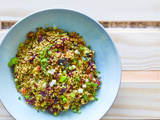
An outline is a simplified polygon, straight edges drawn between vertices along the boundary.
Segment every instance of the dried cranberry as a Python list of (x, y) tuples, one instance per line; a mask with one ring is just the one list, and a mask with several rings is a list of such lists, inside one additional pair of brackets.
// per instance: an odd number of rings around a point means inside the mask
[(47, 111), (51, 114), (52, 114), (58, 110), (58, 108), (52, 108), (52, 106), (48, 106)]
[(72, 89), (73, 87), (71, 84), (70, 87), (68, 90), (68, 91)]
[(94, 63), (95, 64), (92, 60), (89, 64), (89, 67), (90, 65), (91, 69), (96, 69), (94, 68), (93, 67)]
[(40, 93), (44, 98), (46, 96), (46, 92), (45, 91), (41, 91)]
[(14, 64), (11, 68), (11, 72), (14, 73), (15, 66)]
[(30, 99), (32, 100), (28, 99), (24, 99), (26, 100), (27, 103), (28, 101), (28, 104), (33, 105), (33, 104), (35, 100), (36, 99)]
[(38, 43), (39, 43), (44, 40), (43, 36), (40, 36), (38, 39)]
[(61, 91), (62, 95), (67, 89), (67, 85), (65, 84), (64, 84), (65, 88), (62, 88)]
[(55, 72), (53, 78), (54, 79), (58, 79), (59, 75), (58, 76), (58, 72)]
[(60, 100), (56, 99), (55, 99), (53, 104), (58, 104), (56, 103)]
[(100, 82), (98, 78), (96, 82), (98, 85), (99, 86), (100, 86)]
[(67, 75), (69, 75), (71, 77), (73, 75), (71, 70), (70, 69), (67, 73)]
[(35, 58), (37, 55), (38, 54), (34, 54), (33, 57), (28, 61), (32, 62)]
[(52, 90), (51, 89), (50, 87), (45, 89), (48, 91)]

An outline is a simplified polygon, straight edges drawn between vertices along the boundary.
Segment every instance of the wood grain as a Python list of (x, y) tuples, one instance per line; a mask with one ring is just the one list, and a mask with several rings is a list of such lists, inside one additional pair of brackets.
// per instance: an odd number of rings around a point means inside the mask
[[(159, 119), (160, 117), (160, 82), (122, 82), (121, 85), (121, 87), (117, 98), (111, 108), (108, 112), (101, 120), (105, 120), (110, 119), (108, 120), (115, 119), (136, 119), (134, 118), (141, 119), (154, 119), (152, 118)], [(13, 119), (7, 112), (4, 108), (0, 102), (0, 119), (3, 120), (13, 120)]]
[[(120, 55), (122, 66), (122, 70), (160, 70), (160, 29), (106, 29), (112, 38), (115, 43), (117, 48)], [(0, 31), (0, 40), (1, 42), (3, 38), (7, 32), (6, 30), (2, 30), (4, 31)]]
[(122, 65), (122, 69), (125, 70), (160, 70), (160, 29), (155, 30), (147, 29), (136, 29), (138, 30), (132, 29), (106, 29), (109, 33), (115, 43), (120, 55)]
[(120, 0), (122, 1), (115, 0), (109, 1), (111, 0), (92, 0), (92, 2), (88, 0), (44, 0), (37, 0), (31, 1), (25, 0), (21, 1), (17, 0), (3, 0), (1, 1), (0, 14), (0, 19), (3, 20), (18, 20), (27, 15), (31, 13), (42, 9), (51, 8), (65, 8), (74, 9), (82, 12), (97, 20), (112, 21), (124, 21), (122, 20), (131, 21), (137, 21), (137, 20), (141, 21), (145, 20), (146, 21), (155, 21), (155, 20), (159, 21), (160, 19), (160, 10), (159, 5), (160, 7), (160, 1), (158, 0), (153, 0), (155, 1), (149, 0), (129, 0), (131, 1), (125, 0)]
[(102, 120), (111, 119), (159, 119), (160, 117), (160, 82), (149, 82), (143, 83), (145, 82), (140, 83), (140, 82), (135, 83), (131, 82), (122, 82), (120, 90), (117, 98), (113, 105), (109, 111), (103, 118)]

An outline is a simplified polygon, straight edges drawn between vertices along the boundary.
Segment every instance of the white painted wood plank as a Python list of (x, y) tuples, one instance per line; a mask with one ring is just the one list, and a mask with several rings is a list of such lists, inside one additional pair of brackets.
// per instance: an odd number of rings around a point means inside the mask
[(1, 0), (0, 11), (0, 20), (16, 20), (38, 10), (49, 8), (68, 8), (77, 10), (82, 12), (97, 20), (112, 21), (125, 21), (123, 20), (130, 21), (159, 21), (160, 19), (160, 14), (159, 16), (160, 10), (160, 1), (158, 0), (111, 0), (113, 1), (107, 0), (91, 0), (93, 1), (85, 0), (44, 0), (33, 0), (35, 1), (29, 0), (25, 0), (21, 1), (17, 0)]
[[(160, 30), (158, 29), (116, 29), (106, 29), (109, 33), (113, 39), (113, 40), (115, 43), (121, 58), (122, 68), (122, 70), (160, 70)], [(7, 32), (5, 31), (1, 31), (0, 34), (0, 42), (4, 36)]]
[[(117, 98), (113, 105), (106, 115), (102, 118), (102, 120), (113, 119), (151, 119), (155, 118), (156, 119), (160, 119), (160, 94), (160, 82), (149, 82), (143, 83), (139, 82), (135, 83), (131, 82), (122, 82), (120, 90)], [(13, 120), (13, 119), (7, 112), (4, 108), (0, 102), (0, 119), (3, 120)]]
[(115, 102), (109, 111), (103, 118), (102, 120), (113, 119), (160, 119), (160, 94), (160, 82), (154, 82), (139, 83), (134, 82), (136, 83), (129, 82), (131, 83), (125, 82), (124, 81), (121, 85), (121, 87), (117, 98)]
[(160, 70), (160, 29), (152, 30), (138, 29), (140, 30), (130, 29), (131, 30), (127, 29), (126, 30), (120, 29), (109, 29), (106, 31), (108, 31), (116, 45), (120, 55), (122, 65), (122, 69), (125, 70)]

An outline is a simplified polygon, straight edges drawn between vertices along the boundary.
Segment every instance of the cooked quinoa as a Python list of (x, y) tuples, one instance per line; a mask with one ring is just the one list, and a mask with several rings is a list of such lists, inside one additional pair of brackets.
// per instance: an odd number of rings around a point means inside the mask
[(52, 114), (57, 115), (62, 111), (67, 111), (69, 108), (74, 110), (73, 112), (81, 113), (80, 106), (89, 103), (87, 102), (99, 99), (95, 97), (98, 91), (96, 90), (100, 88), (100, 71), (97, 72), (95, 63), (94, 58), (93, 60), (95, 51), (92, 51), (90, 46), (86, 47), (82, 36), (75, 32), (70, 33), (56, 27), (48, 27), (45, 29), (41, 28), (37, 28), (35, 32), (30, 32), (26, 35), (27, 39), (26, 38), (25, 44), (21, 43), (19, 44), (18, 51), (15, 57), (10, 60), (7, 64), (12, 67), (12, 71), (14, 75), (16, 84), (17, 91), (21, 93), (25, 98), (26, 102), (27, 103), (33, 106), (38, 110), (39, 109), (43, 111), (47, 111)]

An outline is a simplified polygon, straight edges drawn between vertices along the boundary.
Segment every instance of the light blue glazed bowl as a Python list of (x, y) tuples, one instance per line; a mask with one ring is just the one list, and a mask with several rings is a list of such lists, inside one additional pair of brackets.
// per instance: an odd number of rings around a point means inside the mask
[[(13, 26), (3, 40), (0, 46), (0, 98), (3, 104), (10, 114), (17, 120), (97, 120), (101, 118), (109, 109), (113, 103), (117, 95), (119, 89), (121, 77), (121, 67), (119, 55), (111, 38), (102, 26), (97, 22), (91, 18), (79, 12), (71, 10), (65, 9), (48, 9), (46, 10), (40, 11), (32, 14), (26, 17)], [(97, 98), (98, 96), (98, 101), (91, 102), (85, 106), (81, 107), (82, 113), (80, 114), (74, 113), (70, 110), (67, 112), (62, 112), (57, 116), (52, 115), (47, 112), (40, 111), (39, 113), (31, 106), (25, 103), (25, 101), (21, 94), (17, 92), (15, 85), (14, 79), (10, 69), (7, 65), (11, 58), (15, 56), (18, 47), (20, 42), (25, 42), (26, 38), (26, 34), (30, 31), (34, 31), (38, 27), (45, 27), (46, 23), (49, 26), (57, 26), (57, 27), (70, 32), (75, 31), (81, 34), (88, 45), (91, 45), (93, 51), (95, 49), (95, 59), (97, 68), (101, 73), (102, 77), (101, 78), (102, 82), (101, 87), (98, 91)], [(21, 101), (17, 98), (21, 96)]]

